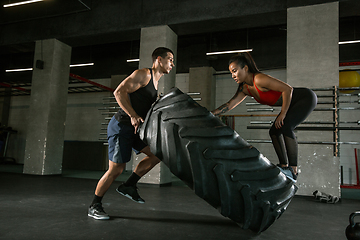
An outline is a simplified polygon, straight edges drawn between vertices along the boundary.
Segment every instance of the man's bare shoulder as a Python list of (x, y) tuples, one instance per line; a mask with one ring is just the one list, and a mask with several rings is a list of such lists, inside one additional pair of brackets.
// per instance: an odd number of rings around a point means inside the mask
[(133, 80), (141, 84), (142, 85), (146, 84), (150, 81), (151, 77), (151, 75), (149, 69), (145, 68), (141, 68), (143, 69), (138, 69), (133, 72), (130, 76)]

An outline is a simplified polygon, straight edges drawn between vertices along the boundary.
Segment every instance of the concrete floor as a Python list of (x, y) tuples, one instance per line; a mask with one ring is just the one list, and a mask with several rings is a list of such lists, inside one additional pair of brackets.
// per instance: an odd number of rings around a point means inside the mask
[(5, 172), (0, 172), (0, 185), (1, 193), (0, 202), (1, 210), (0, 239), (8, 240), (13, 239), (110, 239), (132, 239), (137, 240), (148, 239), (175, 239), (183, 240), (194, 239), (254, 239), (258, 240), (301, 239), (316, 239), (337, 240), (346, 239), (344, 232), (348, 222), (348, 217), (350, 213), (360, 209), (360, 200), (344, 199), (339, 203), (335, 204), (319, 203), (311, 197), (296, 196), (290, 204), (286, 212), (267, 230), (259, 235), (242, 229), (230, 220), (220, 215), (217, 211), (197, 196), (187, 187), (183, 185), (177, 185), (169, 187), (158, 187), (150, 185), (139, 185), (140, 195), (146, 200), (146, 204), (139, 204), (119, 195), (115, 190), (119, 182), (115, 182), (103, 199), (104, 209), (112, 216), (110, 220), (95, 220), (87, 216), (87, 209), (92, 199), (97, 180), (66, 177), (60, 176), (36, 176)]

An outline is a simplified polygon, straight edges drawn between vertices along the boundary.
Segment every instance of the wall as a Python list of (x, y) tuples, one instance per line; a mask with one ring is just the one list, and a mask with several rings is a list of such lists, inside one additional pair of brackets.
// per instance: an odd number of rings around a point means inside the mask
[(179, 89), (185, 93), (188, 93), (189, 91), (189, 75), (188, 73), (185, 73), (181, 74), (176, 74), (176, 79), (175, 86)]
[[(68, 98), (67, 111), (66, 123), (65, 140), (80, 141), (98, 141), (100, 135), (101, 127), (101, 123), (104, 122), (104, 118), (98, 109), (103, 107), (103, 99), (110, 96), (110, 92), (102, 92), (100, 93), (91, 93), (69, 94)], [(110, 83), (110, 78), (108, 79), (96, 80), (95, 82), (99, 83), (108, 87)]]
[(24, 163), (25, 145), (26, 141), (27, 125), (27, 118), (29, 111), (30, 105), (30, 96), (19, 96), (11, 98), (11, 104), (9, 116), (9, 127), (11, 127), (18, 132), (10, 136), (9, 144), (8, 147), (7, 156), (15, 158), (17, 163)]
[[(102, 127), (101, 123), (104, 122), (104, 118), (98, 109), (102, 106), (103, 98), (109, 96), (109, 92), (102, 92), (98, 93), (89, 93), (69, 94), (68, 97), (66, 118), (65, 127), (65, 141), (99, 141), (100, 132)], [(27, 119), (29, 108), (30, 96), (17, 96), (11, 98), (11, 104), (9, 120), (9, 126), (18, 131), (17, 134), (12, 134), (8, 148), (7, 156), (15, 158), (18, 163), (24, 163), (25, 142), (27, 130)], [(99, 80), (92, 80), (106, 86), (110, 85), (110, 79), (103, 79)], [(81, 86), (87, 86), (87, 84), (81, 84)], [(76, 86), (72, 84), (71, 87)]]
[[(103, 93), (91, 93), (69, 94), (68, 99), (68, 103), (65, 133), (65, 140), (74, 141), (98, 141), (101, 128), (107, 127), (100, 124), (105, 121), (98, 108), (102, 107), (102, 102), (104, 97), (110, 97), (109, 93), (105, 92)], [(30, 96), (21, 96), (17, 97), (12, 97), (9, 122), (11, 127), (19, 132), (11, 136), (11, 141), (9, 146), (8, 155), (15, 158), (19, 163), (23, 163), (26, 133), (26, 118), (28, 113)], [(247, 129), (251, 121), (259, 120), (264, 121), (274, 120), (274, 117), (237, 117), (235, 120), (235, 129), (244, 140), (259, 139), (271, 140), (268, 135), (268, 130), (255, 130)], [(344, 184), (356, 184), (354, 147), (360, 148), (360, 145), (352, 145), (344, 144), (340, 146), (340, 163), (344, 168)], [(227, 101), (234, 95), (237, 85), (231, 78), (230, 74), (216, 75), (216, 108)], [(271, 143), (251, 143), (272, 162), (277, 164), (277, 157)], [(189, 92), (189, 74), (176, 74), (176, 86), (185, 93)], [(355, 131), (340, 131), (340, 141), (347, 142), (360, 142), (359, 132)], [(340, 121), (358, 121), (360, 118), (360, 111), (342, 111), (340, 117)], [(247, 110), (246, 102), (256, 102), (249, 97), (244, 102), (228, 113), (232, 115), (242, 114), (246, 115), (250, 114)], [(263, 72), (284, 81), (286, 80), (286, 69), (276, 69)], [(341, 97), (341, 100), (349, 100), (358, 101), (359, 99), (356, 95), (349, 97)], [(96, 80), (103, 85), (109, 85), (110, 79)], [(351, 104), (342, 104), (341, 107), (351, 106), (359, 107), (356, 102)], [(306, 141), (306, 138), (302, 134), (298, 141)], [(261, 112), (265, 114), (276, 114), (278, 110), (275, 112)], [(353, 169), (350, 180), (349, 168)], [(318, 145), (319, 148), (328, 147), (325, 145)], [(346, 124), (342, 126), (355, 126)], [(304, 163), (300, 162), (300, 166)]]
[[(112, 96), (112, 94), (108, 92), (103, 92), (99, 93), (74, 93), (68, 95), (65, 129), (65, 141), (85, 141), (98, 142), (100, 137), (107, 137), (99, 134), (106, 132), (101, 128), (106, 128), (108, 125), (103, 125), (105, 116), (100, 113), (99, 108), (103, 107), (103, 99)], [(7, 156), (15, 158), (18, 163), (24, 163), (24, 158), (25, 144), (27, 129), (27, 117), (29, 109), (30, 96), (17, 96), (11, 98), (11, 103), (9, 120), (9, 124), (17, 133), (11, 135), (10, 142), (8, 148)], [(176, 86), (184, 92), (188, 92), (189, 88), (188, 86), (189, 76), (188, 74), (179, 74), (175, 77), (177, 78)], [(110, 78), (108, 79), (103, 79), (91, 80), (93, 81), (110, 87)], [(87, 84), (71, 84), (70, 87), (79, 86), (87, 86)], [(0, 99), (0, 103), (4, 100)]]
[[(343, 166), (343, 178), (344, 184), (356, 184), (357, 182), (356, 176), (355, 153), (354, 148), (360, 149), (360, 145), (346, 144), (340, 144), (340, 165)], [(341, 108), (345, 108), (349, 107), (354, 108), (354, 107), (359, 109), (355, 110), (340, 110), (339, 121), (342, 122), (360, 122), (360, 115), (359, 106), (360, 96), (359, 98), (360, 91), (353, 91), (351, 96), (346, 96), (346, 94), (340, 94), (339, 101), (350, 101), (353, 103), (340, 103), (339, 106)], [(354, 131), (345, 130), (341, 131), (340, 130), (339, 139), (340, 142), (360, 142), (360, 131)], [(345, 127), (359, 127), (360, 125), (355, 123), (340, 123), (340, 126)], [(340, 67), (340, 70), (351, 69), (359, 69), (359, 66), (349, 66), (345, 67)], [(356, 71), (360, 74), (360, 70)], [(358, 162), (360, 159), (358, 155)]]
[[(355, 153), (354, 148), (360, 149), (360, 145), (346, 144), (340, 144), (340, 165), (343, 166), (343, 178), (344, 184), (356, 184), (357, 182), (356, 176)], [(339, 139), (340, 142), (360, 142), (360, 131), (345, 130), (341, 131), (340, 130)], [(360, 120), (360, 113), (359, 109), (357, 110), (340, 110), (339, 121), (357, 122)], [(359, 101), (359, 96), (342, 96), (339, 101)], [(359, 107), (359, 103), (342, 103), (339, 108), (352, 107)], [(359, 127), (359, 124), (355, 124), (353, 123), (349, 124), (345, 123), (341, 123), (340, 126), (347, 127)], [(358, 157), (358, 161), (360, 161), (359, 156)]]

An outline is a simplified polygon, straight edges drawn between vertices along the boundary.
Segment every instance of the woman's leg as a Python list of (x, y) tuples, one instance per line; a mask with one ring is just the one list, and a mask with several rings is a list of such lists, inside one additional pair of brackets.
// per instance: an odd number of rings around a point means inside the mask
[(294, 129), (308, 117), (315, 107), (317, 103), (317, 98), (314, 92), (309, 89), (303, 88), (294, 88), (293, 96), (290, 107), (284, 120), (284, 125), (280, 129), (283, 136), (286, 153), (288, 160), (289, 165), (293, 168), (295, 174), (297, 173), (298, 155), (298, 144), (294, 133)]
[(274, 125), (272, 125), (272, 126), (270, 129), (269, 134), (272, 141), (273, 146), (278, 157), (280, 166), (283, 167), (287, 167), (288, 165), (288, 160), (286, 150), (286, 148), (283, 136), (280, 130), (276, 129)]

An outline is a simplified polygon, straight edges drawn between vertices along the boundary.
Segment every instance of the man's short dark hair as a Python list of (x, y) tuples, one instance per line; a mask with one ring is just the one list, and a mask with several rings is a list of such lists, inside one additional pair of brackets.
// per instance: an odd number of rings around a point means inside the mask
[(163, 47), (159, 47), (155, 49), (152, 54), (152, 57), (153, 63), (157, 58), (159, 56), (163, 58), (165, 58), (166, 57), (168, 52), (172, 53), (174, 55), (173, 51), (168, 48)]

